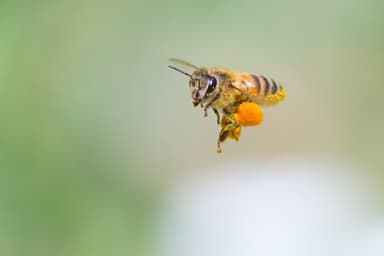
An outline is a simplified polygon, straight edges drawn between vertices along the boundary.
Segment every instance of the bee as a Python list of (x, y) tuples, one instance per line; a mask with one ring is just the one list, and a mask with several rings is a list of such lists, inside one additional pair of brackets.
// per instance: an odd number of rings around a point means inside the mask
[[(260, 124), (263, 119), (263, 113), (260, 106), (271, 106), (276, 105), (282, 101), (286, 96), (286, 90), (282, 85), (274, 80), (261, 75), (256, 75), (248, 73), (243, 73), (235, 72), (229, 69), (218, 67), (198, 67), (186, 61), (174, 58), (170, 58), (170, 62), (174, 65), (169, 65), (168, 67), (189, 77), (189, 88), (192, 99), (192, 103), (195, 107), (200, 105), (204, 111), (204, 116), (207, 116), (208, 109), (211, 108), (217, 117), (217, 122), (221, 127), (217, 143), (217, 152), (222, 153), (221, 144), (228, 138), (238, 140), (240, 136), (242, 126), (251, 126)], [(223, 116), (220, 122), (220, 115)], [(190, 72), (185, 71), (190, 69)]]

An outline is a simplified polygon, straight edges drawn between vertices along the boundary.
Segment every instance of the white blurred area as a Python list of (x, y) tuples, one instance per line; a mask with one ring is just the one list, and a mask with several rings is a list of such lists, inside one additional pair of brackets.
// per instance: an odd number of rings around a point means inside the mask
[[(384, 255), (384, 218), (378, 214), (369, 179), (364, 174), (364, 170), (349, 162), (326, 157), (314, 158), (301, 156), (266, 160), (262, 163), (249, 160), (239, 161), (205, 170), (205, 175), (201, 175), (201, 170), (190, 170), (190, 175), (184, 177), (169, 189), (158, 221), (157, 244), (156, 255), (167, 256), (246, 256), (250, 255), (267, 256), (347, 255), (358, 255), (373, 256)], [(193, 173), (200, 173), (192, 178)]]

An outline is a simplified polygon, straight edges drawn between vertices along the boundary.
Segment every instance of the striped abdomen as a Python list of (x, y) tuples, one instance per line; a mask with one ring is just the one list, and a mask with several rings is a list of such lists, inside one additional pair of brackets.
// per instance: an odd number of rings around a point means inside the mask
[(241, 84), (240, 88), (243, 90), (245, 89), (251, 96), (252, 100), (260, 105), (266, 105), (264, 106), (272, 105), (276, 105), (285, 98), (286, 92), (283, 86), (274, 80), (261, 75), (256, 75), (245, 73), (241, 73)]

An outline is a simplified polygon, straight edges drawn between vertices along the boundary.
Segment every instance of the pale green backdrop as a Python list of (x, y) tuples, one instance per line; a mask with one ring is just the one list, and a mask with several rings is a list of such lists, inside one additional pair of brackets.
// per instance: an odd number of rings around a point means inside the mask
[[(259, 160), (282, 155), (322, 155), (351, 159), (361, 164), (366, 175), (374, 179), (379, 203), (383, 202), (384, 164), (383, 68), (384, 64), (383, 1), (249, 1), (173, 1), (65, 0), (43, 1), (13, 1), (2, 0), (0, 7), (0, 255), (152, 255), (153, 221), (163, 191), (192, 170), (248, 159), (256, 166)], [(167, 69), (168, 57), (179, 57), (200, 66), (218, 66), (265, 75), (280, 81), (287, 89), (287, 98), (280, 106), (265, 110), (264, 125), (245, 129), (239, 143), (230, 142), (223, 144), (223, 155), (216, 155), (216, 140), (218, 132), (214, 115), (204, 118), (202, 110), (192, 106), (185, 77)]]

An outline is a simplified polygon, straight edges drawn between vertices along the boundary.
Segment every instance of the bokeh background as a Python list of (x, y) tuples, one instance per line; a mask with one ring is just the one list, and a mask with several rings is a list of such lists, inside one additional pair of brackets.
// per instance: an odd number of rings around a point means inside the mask
[[(0, 8), (0, 255), (161, 255), (167, 256), (220, 255), (384, 255), (384, 172), (383, 68), (384, 64), (384, 2), (375, 0), (273, 1), (184, 1), (166, 0), (162, 1), (80, 0), (22, 1), (1, 0)], [(179, 57), (200, 66), (220, 66), (270, 76), (287, 87), (287, 99), (279, 106), (266, 109), (263, 125), (244, 129), (239, 143), (230, 141), (223, 145), (223, 155), (216, 154), (216, 141), (219, 128), (212, 113), (205, 119), (201, 109), (192, 107), (187, 78), (167, 68), (168, 57)]]

